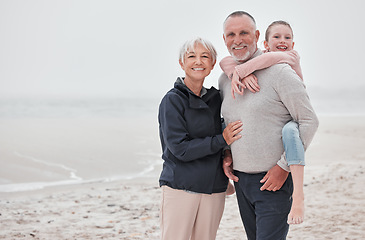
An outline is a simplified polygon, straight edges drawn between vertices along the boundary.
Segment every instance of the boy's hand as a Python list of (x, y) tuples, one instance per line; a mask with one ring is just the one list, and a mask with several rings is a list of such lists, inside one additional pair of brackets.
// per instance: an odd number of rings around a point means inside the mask
[(235, 98), (234, 92), (235, 93), (239, 93), (237, 94), (243, 95), (244, 89), (247, 87), (240, 81), (239, 76), (236, 70), (233, 73), (232, 79), (231, 82), (231, 93), (234, 100)]
[(299, 65), (300, 63), (300, 57), (297, 51), (293, 50), (289, 50), (291, 51), (286, 52), (290, 57), (289, 61), (288, 62), (289, 65), (294, 66)]
[(249, 75), (242, 80), (244, 85), (246, 86), (244, 87), (250, 90), (250, 91), (254, 93), (260, 91), (260, 86), (258, 85), (258, 81), (256, 76), (253, 74), (251, 74)]

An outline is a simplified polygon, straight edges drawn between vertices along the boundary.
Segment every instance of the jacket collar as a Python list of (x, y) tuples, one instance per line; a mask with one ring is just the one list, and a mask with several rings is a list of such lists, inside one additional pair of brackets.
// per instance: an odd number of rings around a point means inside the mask
[[(194, 95), (196, 94), (192, 92), (186, 85), (184, 81), (185, 78), (182, 78), (178, 77), (175, 83), (175, 88), (176, 86), (176, 84), (182, 85), (185, 89), (186, 88), (187, 91), (192, 94)], [(207, 89), (203, 86), (201, 90), (201, 95), (200, 97), (202, 97), (207, 93)], [(200, 96), (196, 96), (198, 97)]]
[(206, 103), (210, 98), (216, 94), (219, 94), (218, 90), (217, 90), (213, 87), (209, 89), (203, 88), (204, 93), (202, 92), (202, 96), (200, 97), (196, 95), (184, 84), (183, 79), (183, 78), (178, 77), (174, 85), (175, 88), (181, 91), (184, 95), (188, 97), (189, 101), (189, 107), (198, 109), (201, 108), (209, 108), (207, 104)]

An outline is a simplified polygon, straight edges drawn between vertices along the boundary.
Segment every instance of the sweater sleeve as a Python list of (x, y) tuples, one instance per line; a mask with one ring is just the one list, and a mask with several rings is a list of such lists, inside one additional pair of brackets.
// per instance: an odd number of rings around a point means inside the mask
[(191, 138), (187, 129), (187, 124), (184, 115), (184, 104), (181, 98), (175, 94), (170, 93), (165, 96), (160, 105), (159, 116), (160, 126), (163, 140), (168, 150), (178, 159), (182, 161), (192, 161), (215, 153), (227, 146), (222, 134), (200, 138)]
[(303, 81), (303, 76), (300, 64), (300, 57), (298, 53), (294, 50), (290, 50), (292, 51), (284, 52), (275, 52), (278, 53), (282, 53), (282, 59), (277, 63), (285, 63), (289, 64), (292, 68)]
[(277, 163), (281, 168), (288, 172), (290, 172), (290, 167), (289, 167), (285, 157), (285, 153), (283, 153), (280, 159)]
[(319, 124), (318, 119), (311, 104), (305, 88), (304, 84), (294, 72), (294, 71), (284, 68), (289, 68), (289, 66), (284, 66), (279, 77), (277, 82), (276, 89), (281, 101), (287, 109), (293, 120), (297, 122), (299, 126), (300, 137), (303, 143), (305, 149), (307, 149), (314, 136)]
[(289, 58), (287, 54), (283, 52), (268, 52), (264, 54), (262, 54), (242, 64), (236, 66), (235, 68), (237, 71), (241, 79), (247, 76), (257, 70), (260, 70), (271, 66), (280, 62), (280, 61), (284, 61)]
[(242, 64), (237, 64), (233, 57), (229, 56), (222, 59), (220, 63), (220, 66), (225, 74), (231, 79), (234, 71), (236, 70), (240, 78), (242, 79), (255, 71), (263, 69), (279, 63), (285, 63), (289, 64), (301, 79), (303, 80), (303, 76), (300, 64), (300, 59), (299, 54), (294, 50), (286, 52), (268, 52), (252, 59)]
[(296, 51), (292, 50), (287, 52), (268, 52), (252, 59), (240, 65), (236, 65), (235, 69), (236, 69), (239, 76), (242, 79), (255, 71), (263, 69), (271, 66), (278, 63), (285, 63), (289, 64), (302, 80), (303, 77), (299, 61), (300, 61), (299, 55)]
[(224, 73), (231, 79), (232, 79), (233, 72), (235, 71), (235, 67), (237, 66), (237, 62), (235, 61), (233, 57), (229, 56), (228, 56), (224, 58), (220, 61), (220, 66)]

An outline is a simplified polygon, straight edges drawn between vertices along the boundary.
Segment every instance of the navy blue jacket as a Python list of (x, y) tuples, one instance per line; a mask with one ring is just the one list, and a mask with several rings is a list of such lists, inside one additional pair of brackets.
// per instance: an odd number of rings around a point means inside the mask
[(222, 166), (222, 149), (227, 145), (222, 135), (222, 127), (220, 114), (221, 102), (219, 91), (213, 87), (206, 92), (202, 97), (198, 97), (182, 83), (181, 79), (178, 78), (173, 88), (165, 95), (160, 104), (159, 111), (159, 130), (164, 162), (160, 178), (160, 186), (165, 185), (175, 189), (180, 189), (209, 194), (223, 192), (227, 189), (228, 180), (223, 171)]

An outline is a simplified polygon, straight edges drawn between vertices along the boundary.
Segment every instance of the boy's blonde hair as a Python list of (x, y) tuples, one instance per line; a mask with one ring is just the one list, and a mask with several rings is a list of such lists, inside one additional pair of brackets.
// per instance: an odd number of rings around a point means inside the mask
[(265, 34), (265, 40), (267, 41), (269, 40), (269, 36), (271, 27), (275, 26), (276, 25), (284, 25), (289, 27), (292, 33), (292, 37), (294, 37), (292, 28), (291, 27), (289, 23), (285, 21), (281, 20), (277, 20), (279, 21), (275, 21), (270, 24), (267, 28)]

